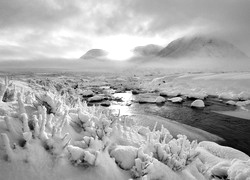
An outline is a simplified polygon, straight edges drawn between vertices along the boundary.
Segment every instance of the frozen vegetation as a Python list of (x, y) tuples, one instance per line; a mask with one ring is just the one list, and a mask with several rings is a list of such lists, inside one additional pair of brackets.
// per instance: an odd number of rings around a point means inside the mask
[[(140, 95), (139, 102), (163, 103), (167, 100), (180, 103), (186, 98), (199, 99), (193, 102), (194, 107), (204, 107), (203, 99), (211, 95), (231, 100), (228, 104), (240, 106), (247, 106), (250, 98), (249, 87), (245, 82), (250, 78), (249, 74), (232, 73), (228, 74), (189, 74), (147, 78), (137, 77), (122, 77), (126, 80), (102, 76), (88, 79), (80, 79), (81, 83), (76, 83), (74, 79), (68, 79), (61, 76), (61, 82), (57, 76), (58, 81), (42, 80), (34, 83), (32, 79), (28, 80), (29, 85), (18, 81), (9, 81), (7, 77), (0, 85), (1, 89), (0, 116), (0, 169), (1, 179), (9, 180), (16, 179), (24, 180), (29, 179), (102, 179), (115, 180), (119, 179), (164, 180), (168, 179), (179, 180), (215, 180), (219, 179), (238, 180), (250, 180), (250, 157), (241, 151), (232, 148), (219, 145), (213, 142), (207, 141), (198, 142), (189, 140), (185, 134), (173, 137), (167, 128), (163, 126), (159, 129), (141, 126), (134, 120), (128, 116), (121, 115), (101, 106), (87, 106), (86, 102), (106, 100), (111, 97), (112, 92), (107, 92), (105, 85), (110, 85), (106, 80), (115, 84), (123, 83), (124, 91), (128, 90), (137, 89), (138, 93), (158, 91), (161, 96), (152, 96), (146, 93)], [(98, 86), (102, 93), (98, 95), (94, 90)], [(84, 102), (78, 97), (79, 93), (84, 98)], [(172, 96), (168, 100), (163, 96)], [(140, 84), (136, 87), (133, 83)], [(87, 88), (91, 86), (92, 90)]]

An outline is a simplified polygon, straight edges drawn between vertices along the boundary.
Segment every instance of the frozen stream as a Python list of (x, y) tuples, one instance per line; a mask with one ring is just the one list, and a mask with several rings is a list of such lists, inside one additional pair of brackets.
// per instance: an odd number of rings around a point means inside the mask
[[(164, 121), (168, 121), (167, 119), (173, 120), (179, 123), (188, 125), (205, 131), (218, 136), (224, 139), (226, 141), (216, 141), (222, 145), (226, 145), (240, 150), (250, 155), (250, 125), (249, 120), (239, 118), (221, 114), (217, 113), (213, 111), (231, 111), (237, 109), (233, 106), (229, 106), (217, 99), (212, 98), (208, 98), (205, 102), (206, 106), (204, 109), (196, 109), (190, 108), (191, 100), (186, 100), (181, 104), (176, 104), (168, 102), (160, 106), (155, 104), (144, 103), (146, 104), (132, 103), (132, 106), (127, 106), (126, 103), (138, 97), (128, 92), (126, 93), (118, 93), (113, 96), (122, 97), (125, 102), (122, 104), (116, 104), (111, 106), (111, 108), (116, 108), (120, 109), (122, 115), (133, 115), (137, 114), (146, 115), (155, 115), (163, 117), (159, 123), (164, 124), (163, 118), (168, 118)], [(142, 124), (149, 126), (153, 126), (157, 120), (157, 118), (144, 118)], [(192, 131), (192, 129), (189, 130)]]

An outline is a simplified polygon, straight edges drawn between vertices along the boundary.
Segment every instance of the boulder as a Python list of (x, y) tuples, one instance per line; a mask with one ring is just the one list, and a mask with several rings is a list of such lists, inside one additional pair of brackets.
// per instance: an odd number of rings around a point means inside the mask
[(90, 90), (85, 90), (80, 94), (84, 97), (90, 97), (94, 95), (94, 92)]
[(100, 101), (104, 100), (104, 96), (96, 95), (95, 96), (88, 98), (88, 102), (100, 102)]
[(235, 103), (237, 102), (230, 100), (225, 103), (228, 105), (233, 105), (233, 106), (237, 104)]
[(155, 103), (156, 101), (156, 96), (153, 94), (148, 93), (146, 94), (142, 94), (138, 95), (138, 97), (133, 101), (140, 103)]
[(183, 101), (184, 100), (180, 97), (176, 97), (172, 98), (169, 98), (168, 100), (174, 103), (179, 103)]
[(191, 103), (191, 107), (198, 108), (204, 108), (205, 106), (204, 101), (199, 99), (197, 100), (196, 100)]
[(135, 95), (139, 94), (139, 91), (137, 90), (132, 90), (132, 94)]
[(105, 101), (101, 103), (101, 106), (109, 107), (111, 105), (110, 101)]
[(180, 93), (176, 91), (162, 91), (161, 93), (160, 91), (160, 96), (169, 96), (174, 97), (180, 95)]
[(156, 104), (161, 104), (166, 102), (166, 99), (164, 97), (160, 96), (158, 96), (155, 101)]

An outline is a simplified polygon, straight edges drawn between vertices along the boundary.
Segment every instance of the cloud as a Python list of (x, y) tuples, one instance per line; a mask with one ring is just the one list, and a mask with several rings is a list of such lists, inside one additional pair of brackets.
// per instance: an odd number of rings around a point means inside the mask
[(250, 34), (249, 30), (250, 28), (250, 1), (246, 0), (213, 0), (209, 1), (205, 0), (178, 0), (174, 1), (170, 0), (155, 0), (153, 4), (151, 0), (137, 0), (139, 1), (134, 1), (132, 9), (138, 14), (147, 18), (153, 18), (148, 29), (148, 33), (160, 33), (169, 32), (171, 33), (180, 30), (191, 29), (191, 31), (201, 33), (208, 33), (219, 36), (238, 45), (242, 49), (248, 52), (249, 56)]
[(3, 28), (15, 27), (19, 28), (22, 27), (43, 28), (47, 28), (52, 27), (52, 28), (65, 20), (69, 19), (78, 14), (79, 14), (81, 9), (78, 6), (77, 1), (55, 0), (31, 0), (33, 1), (27, 0), (0, 0), (0, 27)]
[[(0, 58), (9, 58), (12, 56), (15, 58), (33, 58), (38, 56), (43, 57), (69, 57), (76, 58), (81, 56), (84, 52), (91, 48), (95, 48), (96, 39), (100, 41), (107, 41), (111, 38), (128, 36), (149, 39), (162, 38), (167, 43), (178, 36), (198, 32), (215, 34), (235, 44), (247, 52), (250, 45), (250, 1), (246, 0), (210, 0), (212, 1), (200, 0), (128, 0), (60, 0), (0, 0), (0, 51)], [(134, 37), (136, 47), (138, 45), (136, 41)], [(98, 44), (106, 44), (104, 42)]]

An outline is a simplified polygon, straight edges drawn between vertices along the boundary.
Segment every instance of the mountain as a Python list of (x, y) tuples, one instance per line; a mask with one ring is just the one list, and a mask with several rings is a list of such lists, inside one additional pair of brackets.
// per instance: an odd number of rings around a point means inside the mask
[(148, 45), (135, 47), (133, 51), (135, 55), (142, 56), (155, 56), (160, 52), (163, 47), (153, 44), (150, 44)]
[(236, 59), (241, 58), (243, 59), (248, 58), (242, 51), (230, 43), (226, 41), (216, 38), (204, 36), (190, 36), (186, 37), (183, 37), (175, 40), (170, 43), (156, 55), (160, 57), (179, 58), (187, 58), (185, 57), (194, 58), (238, 58)]
[(102, 58), (108, 55), (108, 52), (104, 51), (106, 50), (99, 49), (92, 49), (88, 51), (84, 54), (84, 55), (79, 58), (84, 59), (91, 59)]

